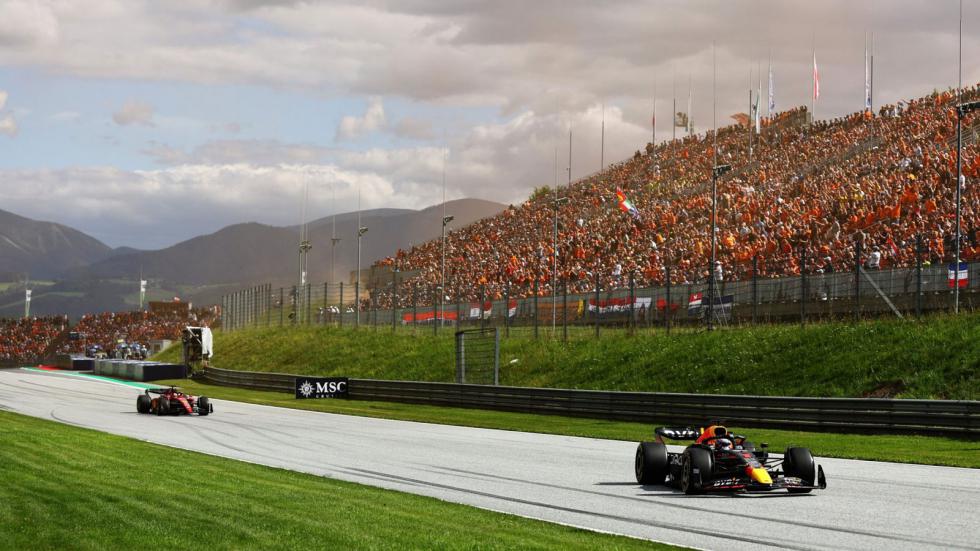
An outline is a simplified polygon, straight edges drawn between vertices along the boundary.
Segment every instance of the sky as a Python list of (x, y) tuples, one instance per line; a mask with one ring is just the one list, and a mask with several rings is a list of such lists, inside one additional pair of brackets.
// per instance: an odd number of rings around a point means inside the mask
[[(0, 0), (0, 209), (72, 226), (114, 246), (157, 249), (243, 221), (289, 226), (300, 222), (303, 191), (309, 185), (309, 218), (361, 208), (422, 208), (442, 202), (444, 175), (446, 199), (476, 197), (517, 205), (537, 186), (566, 182), (592, 174), (605, 164), (627, 158), (651, 140), (651, 118), (656, 104), (657, 141), (670, 139), (672, 100), (684, 111), (690, 94), (696, 132), (732, 123), (731, 114), (748, 111), (748, 87), (765, 89), (771, 59), (777, 111), (810, 103), (814, 53), (820, 72), (820, 97), (814, 108), (818, 119), (859, 111), (864, 105), (865, 45), (873, 32), (875, 104), (892, 103), (957, 85), (958, 0), (798, 0), (608, 1), (416, 0), (359, 2), (268, 0)], [(980, 1), (963, 3), (963, 83), (980, 82)], [(604, 120), (604, 154), (599, 143)], [(571, 163), (567, 135), (572, 131)]]

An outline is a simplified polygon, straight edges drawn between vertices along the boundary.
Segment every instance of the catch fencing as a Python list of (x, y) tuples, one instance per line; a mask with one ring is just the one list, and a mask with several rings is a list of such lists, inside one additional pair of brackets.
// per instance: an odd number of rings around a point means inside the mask
[[(701, 424), (713, 419), (740, 426), (843, 432), (910, 433), (949, 435), (972, 438), (980, 438), (980, 401), (744, 396), (601, 391), (474, 385), (447, 383), (349, 379), (349, 398), (356, 399), (568, 416), (632, 422), (683, 424)], [(207, 367), (204, 371), (205, 379), (215, 384), (262, 390), (293, 392), (296, 375), (234, 371)]]
[[(719, 324), (804, 323), (817, 320), (880, 317), (917, 317), (927, 313), (953, 311), (953, 295), (946, 265), (925, 265), (908, 268), (870, 270), (858, 265), (851, 271), (773, 278), (753, 277), (739, 281), (720, 281), (711, 290), (706, 282), (637, 288), (633, 274), (624, 274), (618, 282), (604, 286), (596, 284), (586, 292), (588, 281), (563, 282), (548, 291), (536, 287), (508, 286), (492, 295), (483, 285), (448, 291), (444, 297), (429, 287), (407, 285), (400, 281), (398, 271), (391, 272), (391, 282), (363, 291), (355, 285), (323, 284), (275, 288), (267, 283), (222, 297), (222, 321), (224, 330), (269, 326), (328, 325), (415, 332), (497, 327), (504, 338), (517, 335), (538, 337), (540, 332), (558, 338), (598, 335), (603, 328), (618, 328), (632, 332), (655, 328), (697, 327), (705, 323), (710, 297), (712, 321)], [(973, 312), (980, 301), (980, 277), (976, 276), (979, 263), (968, 264), (968, 277), (959, 292), (959, 309)]]

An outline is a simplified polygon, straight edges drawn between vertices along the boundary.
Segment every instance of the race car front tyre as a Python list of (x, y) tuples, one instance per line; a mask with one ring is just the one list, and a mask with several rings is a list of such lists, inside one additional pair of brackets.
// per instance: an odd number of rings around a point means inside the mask
[(170, 405), (168, 399), (161, 396), (157, 401), (157, 405), (156, 414), (160, 416), (168, 414), (170, 410)]
[(682, 468), (681, 489), (688, 495), (703, 493), (705, 483), (711, 480), (713, 465), (713, 458), (711, 452), (707, 449), (695, 447), (690, 447), (684, 451), (682, 458)]
[(642, 442), (637, 446), (635, 461), (635, 473), (637, 482), (644, 485), (663, 484), (666, 478), (669, 469), (668, 462), (667, 450), (664, 444), (656, 442)]
[(200, 416), (207, 416), (210, 412), (210, 405), (209, 401), (207, 397), (203, 396), (199, 397), (197, 402), (198, 408), (198, 412)]
[(145, 414), (150, 413), (151, 407), (151, 401), (150, 397), (144, 394), (138, 396), (137, 401), (136, 407), (139, 414)]
[[(784, 456), (783, 469), (785, 476), (800, 478), (804, 484), (814, 486), (816, 479), (816, 464), (809, 449), (800, 447), (792, 447), (787, 449)], [(812, 489), (791, 488), (787, 490), (791, 493), (810, 493)]]

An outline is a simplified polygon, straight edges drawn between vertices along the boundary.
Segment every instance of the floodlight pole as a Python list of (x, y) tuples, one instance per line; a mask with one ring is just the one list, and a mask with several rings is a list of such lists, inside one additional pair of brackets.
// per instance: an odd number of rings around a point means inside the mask
[(954, 275), (954, 313), (958, 313), (959, 295), (961, 240), (961, 198), (963, 185), (962, 164), (962, 121), (967, 113), (980, 109), (980, 100), (967, 103), (962, 103), (956, 106), (957, 128), (956, 176), (955, 213), (955, 242)]
[(445, 315), (444, 307), (445, 295), (445, 283), (446, 261), (446, 230), (447, 226), (455, 217), (451, 215), (447, 215), (442, 217), (441, 256), (441, 279), (439, 299), (440, 316), (441, 320), (437, 320), (437, 326), (443, 323)]

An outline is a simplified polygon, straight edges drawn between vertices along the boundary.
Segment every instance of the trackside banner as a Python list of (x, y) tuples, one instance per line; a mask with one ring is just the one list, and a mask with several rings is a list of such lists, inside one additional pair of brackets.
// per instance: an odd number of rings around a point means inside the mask
[(327, 378), (309, 377), (297, 377), (295, 380), (295, 399), (302, 399), (333, 398), (348, 398), (348, 378), (344, 377), (331, 377)]

